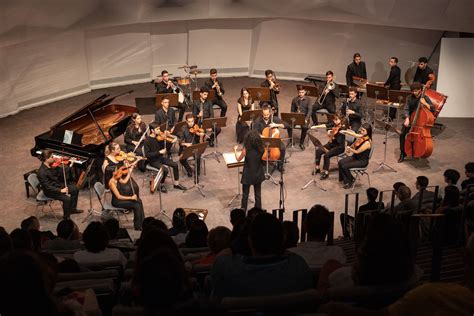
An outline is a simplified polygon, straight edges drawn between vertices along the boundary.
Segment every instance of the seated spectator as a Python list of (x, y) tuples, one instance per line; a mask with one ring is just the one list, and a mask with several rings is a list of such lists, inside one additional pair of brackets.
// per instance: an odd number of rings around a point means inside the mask
[(44, 245), (44, 250), (47, 251), (75, 250), (78, 250), (82, 248), (80, 240), (79, 241), (80, 236), (78, 228), (76, 224), (72, 220), (68, 219), (63, 219), (58, 223), (56, 231), (57, 231), (57, 238), (50, 240), (46, 241)]
[(291, 221), (283, 221), (282, 226), (283, 226), (284, 238), (284, 243), (283, 248), (285, 249), (292, 248), (297, 246), (300, 235), (299, 229), (296, 223), (295, 223)]
[(474, 185), (474, 162), (470, 162), (465, 165), (465, 174), (467, 178), (467, 179), (462, 182), (461, 185), (462, 190), (466, 190), (468, 186)]
[(185, 222), (185, 217), (186, 217), (184, 209), (180, 208), (176, 208), (174, 212), (173, 211), (172, 222), (172, 226), (169, 230), (169, 235), (173, 237), (179, 234), (184, 234), (184, 236), (187, 232)]
[(245, 212), (243, 209), (239, 208), (235, 209), (232, 209), (230, 213), (230, 221), (233, 227), (235, 224), (241, 219), (246, 217)]
[(405, 186), (402, 186), (398, 189), (397, 196), (400, 201), (397, 205), (394, 206), (393, 210), (396, 215), (397, 212), (410, 211), (416, 211), (418, 207), (418, 200), (414, 199), (411, 198), (411, 191), (409, 187)]
[(139, 247), (141, 240), (146, 233), (151, 230), (158, 229), (169, 234), (169, 231), (165, 223), (162, 221), (150, 216), (145, 218), (143, 224), (143, 228), (139, 238), (135, 241), (135, 245)]
[(420, 202), (420, 196), (422, 196), (422, 199), (421, 204), (425, 204), (434, 202), (435, 197), (435, 193), (431, 191), (427, 190), (427, 188), (429, 184), (429, 179), (425, 176), (418, 176), (416, 179), (416, 188), (418, 192), (411, 198), (417, 203), (417, 206)]
[(120, 263), (124, 267), (126, 266), (127, 260), (121, 251), (117, 249), (107, 248), (108, 240), (108, 234), (103, 224), (99, 222), (91, 222), (84, 231), (82, 236), (84, 244), (85, 250), (81, 250), (74, 253), (74, 258), (78, 263), (80, 265), (89, 265), (113, 262)]
[(460, 206), (460, 194), (459, 190), (456, 186), (452, 185), (449, 185), (445, 187), (444, 192), (444, 197), (440, 206), (436, 211), (436, 213), (445, 213), (447, 210), (457, 208)]
[(253, 207), (247, 211), (247, 217), (251, 219), (252, 220), (258, 215), (265, 212), (260, 208), (256, 207)]
[(208, 245), (210, 249), (210, 253), (204, 257), (195, 261), (194, 264), (213, 264), (215, 260), (217, 255), (223, 250), (230, 246), (231, 236), (231, 231), (226, 227), (222, 226), (218, 226), (210, 230), (208, 237)]
[(30, 216), (22, 221), (20, 226), (21, 228), (22, 229), (26, 231), (33, 230), (40, 230), (40, 223), (37, 217), (34, 216)]
[[(117, 240), (126, 239), (130, 241), (133, 241), (125, 228), (121, 228), (118, 220), (114, 218), (108, 218), (104, 223), (104, 225), (108, 233), (110, 241), (111, 240)], [(142, 229), (143, 227), (144, 223), (143, 225), (142, 223)]]
[(238, 221), (233, 228), (231, 235), (231, 249), (233, 254), (236, 255), (251, 256), (251, 252), (249, 242), (248, 243), (251, 221), (251, 219), (247, 218)]
[(15, 228), (10, 234), (10, 237), (12, 241), (14, 251), (15, 250), (28, 250), (33, 251), (34, 249), (33, 241), (30, 233), (29, 232), (19, 228)]
[(199, 248), (208, 246), (207, 241), (209, 232), (207, 226), (203, 220), (197, 220), (192, 222), (187, 235), (185, 239), (185, 247), (190, 248)]
[(3, 227), (0, 227), (0, 257), (9, 253), (12, 251), (13, 251), (13, 244), (11, 239), (9, 235)]
[(443, 174), (444, 178), (444, 182), (449, 186), (450, 185), (457, 186), (459, 190), (461, 190), (461, 186), (458, 183), (459, 178), (460, 180), (460, 174), (457, 170), (453, 169), (447, 169)]
[(138, 246), (136, 254), (136, 262), (138, 266), (140, 260), (152, 254), (156, 250), (165, 248), (171, 251), (181, 258), (181, 255), (176, 244), (173, 240), (167, 233), (161, 229), (151, 227), (146, 230), (144, 229), (142, 233), (140, 245)]
[(280, 221), (272, 215), (267, 213), (263, 213), (256, 216), (253, 220), (250, 227), (249, 241), (253, 256), (248, 257), (237, 255), (232, 256), (228, 255), (219, 256), (216, 260), (211, 271), (211, 280), (214, 292), (213, 296), (219, 299), (226, 297), (238, 297), (272, 295), (282, 294), (306, 290), (312, 288), (312, 274), (304, 259), (297, 255), (291, 253), (283, 254), (283, 230)]
[(303, 224), (303, 229), (307, 234), (307, 241), (299, 243), (297, 247), (287, 249), (291, 252), (301, 256), (306, 262), (311, 269), (321, 268), (326, 261), (333, 259), (345, 264), (346, 258), (343, 249), (337, 246), (328, 246), (326, 242), (326, 237), (331, 226), (330, 214), (327, 208), (321, 205), (314, 205), (308, 213)]

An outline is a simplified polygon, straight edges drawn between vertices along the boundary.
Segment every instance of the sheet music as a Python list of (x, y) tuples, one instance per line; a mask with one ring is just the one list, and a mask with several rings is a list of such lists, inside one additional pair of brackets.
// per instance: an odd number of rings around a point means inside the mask
[[(244, 165), (245, 157), (239, 162), (237, 160), (235, 156), (234, 152), (226, 152), (228, 153), (223, 153), (223, 157), (225, 161), (228, 168), (232, 168), (239, 167)], [(237, 154), (240, 155), (241, 151), (237, 151)]]

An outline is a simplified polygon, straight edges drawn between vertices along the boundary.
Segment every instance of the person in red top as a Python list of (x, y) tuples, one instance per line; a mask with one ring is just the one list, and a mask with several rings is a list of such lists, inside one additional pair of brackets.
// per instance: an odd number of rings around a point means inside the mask
[(204, 257), (199, 259), (194, 262), (196, 264), (209, 264), (209, 265), (213, 264), (218, 254), (223, 250), (230, 246), (231, 238), (231, 231), (227, 227), (219, 226), (214, 228), (209, 232), (208, 237), (208, 245), (211, 251)]

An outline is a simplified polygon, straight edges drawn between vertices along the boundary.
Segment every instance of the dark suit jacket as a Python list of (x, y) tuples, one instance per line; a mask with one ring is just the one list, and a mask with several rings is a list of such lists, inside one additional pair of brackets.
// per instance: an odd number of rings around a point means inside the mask
[(348, 86), (356, 86), (352, 78), (354, 76), (362, 78), (367, 79), (367, 75), (365, 62), (361, 61), (358, 66), (353, 62), (347, 66), (346, 75), (346, 82)]
[(176, 124), (176, 120), (175, 111), (172, 107), (169, 107), (167, 113), (162, 108), (155, 112), (155, 121), (160, 124), (165, 124), (168, 120), (168, 128), (170, 129)]

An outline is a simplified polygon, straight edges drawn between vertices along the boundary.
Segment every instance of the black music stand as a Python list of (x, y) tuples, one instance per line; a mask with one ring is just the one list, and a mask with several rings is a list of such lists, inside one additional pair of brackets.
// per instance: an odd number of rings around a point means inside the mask
[[(215, 90), (211, 89), (208, 94), (207, 99), (208, 100), (212, 102), (214, 102), (216, 99), (216, 95)], [(200, 90), (194, 90), (192, 94), (192, 100), (199, 100), (200, 98)]]
[(262, 115), (262, 110), (260, 109), (258, 110), (251, 110), (242, 112), (242, 115), (240, 119), (241, 122), (250, 121), (251, 121), (250, 128), (251, 129), (253, 129), (253, 124), (255, 120), (256, 119)]
[(306, 91), (306, 95), (312, 97), (319, 97), (319, 91), (317, 86), (301, 85), (296, 85), (297, 90), (301, 89), (300, 88), (300, 87), (304, 89)]
[(159, 202), (159, 212), (169, 219), (171, 220), (169, 216), (167, 214), (165, 210), (162, 206), (162, 195), (161, 188), (163, 184), (162, 183), (163, 178), (164, 174), (164, 166), (161, 166), (157, 174), (154, 179), (153, 186), (153, 192), (157, 190), (156, 189), (158, 186)]
[(349, 86), (347, 85), (342, 84), (338, 84), (339, 92), (339, 98), (347, 98), (349, 93)]
[(213, 156), (220, 164), (219, 156), (222, 156), (222, 153), (218, 152), (218, 142), (216, 132), (216, 128), (219, 127), (221, 128), (226, 126), (226, 123), (227, 117), (220, 117), (218, 118), (212, 118), (204, 119), (202, 124), (202, 128), (206, 130), (210, 128), (214, 129), (213, 130), (214, 138), (214, 151), (210, 153), (203, 157)]
[(188, 147), (184, 147), (182, 153), (180, 157), (180, 160), (184, 159), (188, 159), (189, 157), (194, 156), (195, 162), (195, 167), (193, 171), (194, 185), (190, 187), (183, 191), (184, 192), (182, 193), (187, 192), (194, 188), (196, 188), (200, 194), (205, 198), (205, 194), (201, 191), (203, 190), (201, 189), (205, 187), (199, 183), (199, 174), (197, 171), (200, 166), (198, 166), (199, 159), (205, 151), (208, 144), (207, 142), (203, 142), (198, 144), (192, 145)]
[(294, 130), (296, 125), (302, 126), (302, 128), (305, 124), (305, 115), (302, 113), (296, 113), (290, 112), (292, 113), (281, 113), (281, 117), (282, 121), (286, 122), (286, 123), (291, 125), (292, 131), (290, 153), (290, 158), (294, 149)]
[[(262, 141), (265, 147), (267, 153), (269, 153), (271, 147), (272, 148), (277, 148), (281, 149), (282, 142), (280, 138), (269, 138), (261, 137)], [(271, 174), (269, 171), (269, 156), (268, 154), (265, 158), (266, 165), (265, 172), (265, 176), (266, 180), (270, 180), (273, 184), (278, 185), (279, 183)], [(284, 163), (283, 160), (282, 163)]]
[(389, 90), (389, 101), (394, 103), (398, 103), (400, 105), (396, 108), (397, 110), (397, 115), (396, 113), (397, 123), (396, 121), (398, 127), (399, 124), (399, 114), (398, 110), (402, 108), (404, 106), (409, 95), (413, 94), (412, 93), (411, 91), (397, 90)]
[(270, 88), (264, 87), (249, 87), (247, 88), (246, 88), (253, 100), (259, 102), (268, 102), (271, 100), (270, 95)]
[[(318, 181), (316, 178), (317, 176), (318, 175), (314, 172), (313, 178), (304, 185), (301, 189), (301, 190), (305, 190), (307, 188), (312, 184), (316, 185), (317, 187), (323, 191), (327, 191)], [(323, 145), (316, 136), (312, 135), (312, 133), (308, 133), (309, 138), (315, 147), (316, 148), (324, 148)]]
[[(235, 152), (228, 152), (223, 154), (224, 159), (228, 169), (235, 168), (237, 169), (237, 181), (238, 193), (234, 195), (227, 205), (229, 207), (235, 200), (239, 199), (242, 195), (241, 190), (240, 177), (241, 171), (240, 173), (240, 168), (244, 166), (245, 156), (242, 161), (238, 162), (236, 158), (235, 157)], [(253, 200), (249, 198), (249, 202), (253, 203)]]
[(389, 166), (386, 162), (387, 149), (388, 131), (391, 130), (397, 132), (393, 125), (385, 121), (377, 119), (375, 119), (375, 122), (379, 124), (384, 130), (384, 143), (383, 141), (384, 147), (384, 156), (383, 160), (375, 170), (373, 171), (374, 173), (378, 171), (383, 168), (386, 168), (394, 172), (397, 172), (393, 167)]
[(378, 99), (379, 100), (384, 100), (388, 101), (389, 97), (388, 96), (389, 90), (383, 86), (367, 83), (366, 87), (367, 91), (367, 99), (370, 98), (375, 99), (375, 103), (373, 109), (373, 117), (372, 124), (371, 124), (374, 128), (375, 124), (375, 113)]
[(179, 107), (178, 94), (176, 93), (166, 93), (162, 94), (156, 94), (155, 97), (155, 105), (156, 105), (158, 110), (162, 107), (161, 102), (163, 98), (167, 97), (169, 100), (169, 105), (173, 107)]

